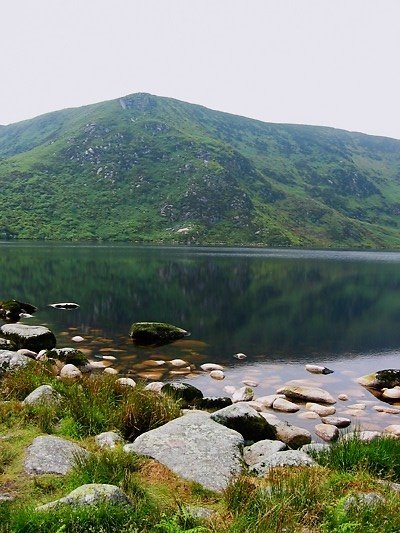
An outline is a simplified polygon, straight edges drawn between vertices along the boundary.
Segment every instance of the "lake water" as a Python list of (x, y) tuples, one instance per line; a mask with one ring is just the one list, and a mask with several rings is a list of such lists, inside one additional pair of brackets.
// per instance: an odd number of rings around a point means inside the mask
[[(56, 334), (58, 347), (75, 345), (70, 338), (80, 334), (86, 339), (79, 346), (92, 356), (115, 355), (115, 368), (134, 377), (155, 380), (182, 380), (192, 382), (207, 395), (225, 395), (225, 385), (242, 386), (242, 380), (250, 379), (259, 382), (256, 392), (258, 396), (274, 393), (277, 387), (293, 379), (323, 387), (336, 395), (343, 392), (350, 396), (349, 402), (338, 402), (338, 414), (347, 410), (347, 404), (366, 402), (365, 412), (353, 417), (355, 423), (367, 428), (382, 428), (399, 420), (400, 416), (377, 413), (372, 407), (382, 403), (354, 381), (360, 375), (386, 368), (399, 368), (400, 340), (400, 253), (285, 250), (234, 248), (204, 248), (2, 242), (0, 246), (0, 299), (14, 298), (32, 303), (40, 308), (34, 318), (24, 322), (32, 324), (45, 324)], [(144, 349), (133, 345), (129, 338), (130, 324), (136, 321), (159, 321), (172, 323), (190, 331), (191, 337), (172, 344), (154, 349)], [(168, 360), (182, 357), (197, 369), (185, 375), (171, 373), (171, 367), (153, 367), (151, 360)], [(224, 364), (226, 374), (225, 381), (215, 381), (197, 368), (205, 362)], [(306, 363), (325, 364), (335, 372), (326, 376), (311, 375), (303, 369)], [(72, 300), (80, 304), (79, 310), (54, 310), (47, 304)], [(304, 427), (315, 423), (284, 414), (284, 418)], [(232, 356), (237, 352), (244, 352), (248, 358), (241, 362)]]

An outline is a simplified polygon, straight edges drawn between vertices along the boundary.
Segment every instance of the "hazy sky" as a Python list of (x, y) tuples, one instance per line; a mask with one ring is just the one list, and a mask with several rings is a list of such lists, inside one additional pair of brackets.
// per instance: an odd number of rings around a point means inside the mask
[(0, 0), (0, 124), (7, 124), (54, 110), (115, 98), (135, 92), (148, 92), (204, 105), (211, 108), (269, 121), (326, 125), (400, 138), (400, 0)]

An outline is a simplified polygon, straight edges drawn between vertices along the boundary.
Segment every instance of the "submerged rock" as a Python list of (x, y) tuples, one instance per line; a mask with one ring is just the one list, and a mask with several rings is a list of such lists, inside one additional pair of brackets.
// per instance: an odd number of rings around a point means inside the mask
[(199, 483), (209, 490), (222, 491), (227, 487), (231, 480), (240, 474), (242, 469), (241, 462), (242, 462), (240, 449), (243, 444), (243, 438), (239, 433), (213, 421), (208, 414), (195, 412), (174, 420), (158, 428), (147, 432), (141, 435), (131, 444), (124, 446), (126, 452), (132, 452), (152, 457), (166, 466), (176, 474), (186, 479)]
[(366, 387), (378, 390), (382, 390), (384, 388), (392, 388), (400, 385), (400, 369), (386, 369), (388, 370), (383, 370), (363, 376), (357, 379), (357, 382)]
[(144, 345), (153, 344), (166, 344), (182, 338), (190, 334), (185, 330), (170, 324), (154, 322), (138, 322), (132, 324), (130, 334), (130, 336), (135, 343)]
[(11, 341), (12, 345), (18, 350), (22, 348), (26, 348), (30, 350), (37, 351), (44, 349), (53, 349), (56, 345), (56, 339), (53, 333), (47, 328), (43, 326), (33, 326), (21, 324), (6, 324), (0, 327), (0, 332), (2, 336)]

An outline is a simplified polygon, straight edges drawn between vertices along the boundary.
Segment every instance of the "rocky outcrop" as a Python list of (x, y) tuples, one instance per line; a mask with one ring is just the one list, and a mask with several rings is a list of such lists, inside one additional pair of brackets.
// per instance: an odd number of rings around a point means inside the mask
[(195, 412), (169, 422), (161, 427), (140, 435), (133, 443), (125, 446), (123, 450), (152, 457), (169, 468), (176, 474), (186, 479), (199, 483), (208, 489), (216, 491), (221, 491), (225, 489), (231, 480), (242, 472), (240, 448), (243, 444), (243, 437), (237, 432), (227, 428), (215, 422), (206, 414)]
[(73, 467), (77, 456), (84, 457), (88, 457), (89, 453), (81, 447), (76, 444), (61, 438), (53, 436), (41, 436), (35, 438), (31, 445), (27, 449), (24, 464), (24, 472), (31, 475), (54, 474), (66, 475)]
[(130, 336), (134, 342), (140, 345), (157, 344), (166, 344), (182, 338), (190, 334), (185, 330), (170, 324), (154, 322), (138, 322), (132, 324), (130, 334)]
[(21, 324), (6, 324), (0, 327), (0, 334), (7, 339), (10, 340), (13, 346), (16, 350), (24, 348), (38, 352), (43, 349), (53, 349), (56, 345), (56, 339), (53, 333), (47, 328), (43, 326), (32, 326)]

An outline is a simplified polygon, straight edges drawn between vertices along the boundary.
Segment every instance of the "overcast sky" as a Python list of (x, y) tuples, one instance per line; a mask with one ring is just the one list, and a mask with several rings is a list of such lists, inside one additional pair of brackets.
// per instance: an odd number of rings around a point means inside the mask
[(102, 101), (137, 92), (148, 92), (204, 105), (211, 108), (268, 121), (325, 125), (400, 138), (400, 0), (0, 0), (0, 124), (6, 124), (58, 109)]

